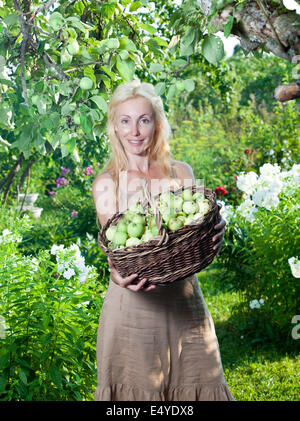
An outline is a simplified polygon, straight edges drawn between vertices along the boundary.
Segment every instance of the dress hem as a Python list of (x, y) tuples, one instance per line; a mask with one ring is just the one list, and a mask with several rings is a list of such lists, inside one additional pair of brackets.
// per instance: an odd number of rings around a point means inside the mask
[(164, 391), (149, 391), (127, 384), (122, 384), (118, 383), (106, 387), (100, 386), (97, 387), (94, 393), (95, 401), (235, 401), (227, 384), (227, 383), (202, 384), (177, 386), (178, 387), (169, 387)]

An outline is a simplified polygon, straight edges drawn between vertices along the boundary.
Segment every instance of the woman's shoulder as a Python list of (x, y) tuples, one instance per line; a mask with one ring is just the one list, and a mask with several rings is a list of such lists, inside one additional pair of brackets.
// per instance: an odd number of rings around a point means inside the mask
[(194, 179), (194, 176), (192, 167), (187, 163), (182, 161), (174, 160), (172, 162), (174, 169), (175, 167), (177, 177), (182, 178), (182, 177), (185, 178), (191, 177), (190, 178)]
[(109, 171), (105, 171), (103, 172), (102, 172), (96, 176), (92, 183), (92, 188), (94, 188), (100, 184), (102, 184), (104, 181), (111, 180), (112, 182), (113, 178), (110, 172)]

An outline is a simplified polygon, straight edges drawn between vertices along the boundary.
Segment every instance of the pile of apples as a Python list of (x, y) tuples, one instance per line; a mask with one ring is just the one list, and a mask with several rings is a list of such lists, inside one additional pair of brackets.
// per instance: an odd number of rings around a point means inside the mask
[[(140, 203), (136, 203), (127, 210), (116, 225), (109, 227), (106, 232), (106, 237), (109, 241), (108, 248), (113, 249), (134, 246), (148, 241), (159, 234), (154, 214), (152, 208), (144, 209)], [(162, 193), (159, 197), (157, 205), (162, 217), (162, 224), (167, 232), (177, 230), (186, 225), (195, 222), (208, 212), (210, 208), (209, 202), (202, 193), (198, 192), (193, 194), (190, 189), (186, 189), (178, 196), (171, 192)]]

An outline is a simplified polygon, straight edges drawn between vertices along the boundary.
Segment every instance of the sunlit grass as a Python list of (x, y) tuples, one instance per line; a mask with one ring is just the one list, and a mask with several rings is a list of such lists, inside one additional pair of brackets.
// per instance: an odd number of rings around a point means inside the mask
[(224, 289), (215, 281), (213, 269), (198, 273), (199, 283), (206, 303), (214, 321), (220, 349), (225, 378), (236, 401), (298, 401), (300, 397), (300, 357), (296, 352), (286, 352), (283, 345), (280, 349), (271, 343), (257, 344), (251, 343), (244, 333), (241, 320), (233, 314), (233, 307), (241, 301), (241, 294)]

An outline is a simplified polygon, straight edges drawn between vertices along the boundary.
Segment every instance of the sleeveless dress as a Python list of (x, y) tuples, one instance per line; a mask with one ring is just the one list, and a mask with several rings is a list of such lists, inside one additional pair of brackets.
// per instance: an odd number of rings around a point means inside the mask
[(158, 286), (152, 291), (133, 291), (119, 286), (110, 279), (100, 316), (97, 338), (97, 387), (94, 394), (95, 401), (230, 401), (234, 400), (224, 376), (219, 347), (212, 318), (204, 300), (196, 274), (164, 286)]
[(157, 286), (153, 291), (141, 291), (135, 292), (117, 285), (111, 279), (104, 301), (100, 317), (97, 340), (97, 369), (98, 383), (94, 396), (96, 401), (229, 401), (234, 399), (224, 378), (219, 347), (212, 318), (204, 300), (196, 274), (166, 286)]

